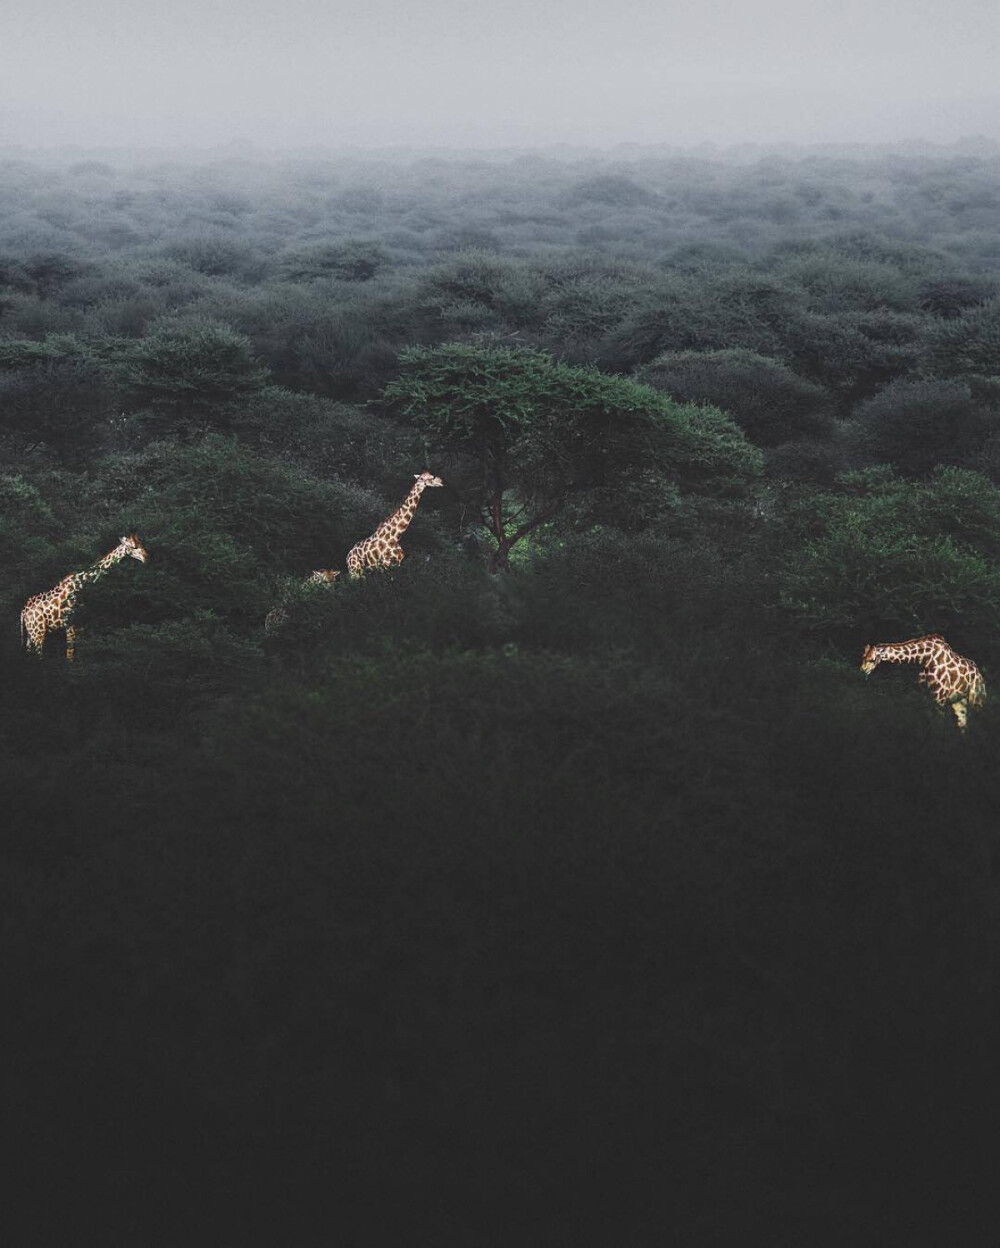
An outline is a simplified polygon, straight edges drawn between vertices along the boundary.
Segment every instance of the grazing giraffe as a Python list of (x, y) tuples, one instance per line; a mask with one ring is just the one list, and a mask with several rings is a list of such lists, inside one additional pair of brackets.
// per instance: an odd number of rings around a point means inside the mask
[(940, 706), (950, 705), (960, 731), (966, 731), (968, 708), (981, 706), (986, 696), (985, 682), (976, 664), (955, 652), (940, 634), (935, 633), (899, 643), (886, 643), (867, 646), (862, 657), (861, 670), (868, 676), (880, 662), (920, 663), (923, 669), (918, 676), (918, 681), (926, 686)]
[(404, 553), (399, 542), (399, 538), (412, 521), (422, 493), (426, 488), (444, 486), (443, 480), (426, 471), (415, 475), (415, 483), (399, 508), (380, 524), (372, 535), (355, 545), (347, 555), (348, 572), (352, 579), (360, 578), (368, 568), (397, 566), (404, 560)]
[(79, 593), (83, 586), (99, 579), (113, 566), (128, 556), (145, 563), (149, 555), (135, 534), (124, 535), (115, 548), (87, 570), (69, 574), (52, 589), (30, 597), (21, 612), (21, 640), (29, 651), (41, 657), (47, 633), (63, 630), (66, 636), (66, 660), (73, 662), (78, 629), (71, 624)]
[[(289, 619), (289, 612), (287, 608), (287, 594), (285, 601), (268, 612), (264, 623), (265, 635), (273, 635), (286, 625)], [(331, 585), (340, 574), (340, 570), (326, 569), (320, 569), (312, 572), (301, 584), (301, 588), (317, 585)]]

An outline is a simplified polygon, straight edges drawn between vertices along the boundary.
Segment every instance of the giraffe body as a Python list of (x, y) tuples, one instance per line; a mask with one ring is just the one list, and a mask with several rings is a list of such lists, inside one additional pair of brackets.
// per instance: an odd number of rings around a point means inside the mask
[[(287, 605), (283, 603), (270, 610), (266, 616), (264, 626), (266, 635), (274, 635), (288, 623), (290, 617)], [(340, 570), (328, 569), (320, 569), (312, 572), (302, 583), (302, 588), (317, 585), (331, 585), (340, 574)]]
[(352, 579), (360, 578), (368, 568), (399, 566), (405, 557), (399, 539), (411, 522), (424, 489), (431, 487), (442, 487), (445, 483), (439, 478), (426, 471), (415, 475), (415, 482), (400, 507), (381, 523), (371, 536), (356, 544), (349, 552), (347, 558), (348, 573)]
[(42, 657), (45, 639), (49, 633), (63, 631), (65, 635), (67, 660), (73, 662), (78, 631), (72, 621), (79, 594), (84, 586), (99, 579), (113, 566), (128, 556), (145, 563), (149, 555), (137, 536), (133, 533), (122, 537), (118, 545), (89, 569), (69, 574), (51, 589), (30, 597), (21, 612), (21, 639), (28, 651)]
[(968, 709), (980, 707), (986, 699), (986, 686), (982, 675), (975, 663), (954, 651), (940, 634), (930, 634), (899, 643), (879, 643), (865, 648), (860, 669), (868, 676), (880, 662), (919, 663), (922, 669), (917, 680), (925, 686), (940, 706), (950, 706), (960, 731), (965, 731), (967, 725)]

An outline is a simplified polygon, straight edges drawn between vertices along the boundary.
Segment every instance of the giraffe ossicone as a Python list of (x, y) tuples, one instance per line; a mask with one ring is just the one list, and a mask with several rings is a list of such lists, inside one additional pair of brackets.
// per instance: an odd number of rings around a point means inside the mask
[(960, 731), (966, 731), (969, 707), (979, 708), (986, 699), (986, 687), (982, 674), (974, 662), (954, 651), (941, 634), (933, 633), (902, 642), (873, 644), (866, 647), (862, 656), (861, 669), (867, 677), (881, 662), (908, 663), (919, 663), (922, 669), (917, 680), (926, 687), (941, 707), (950, 706)]
[(129, 556), (143, 563), (147, 562), (148, 554), (135, 532), (123, 536), (114, 549), (86, 570), (69, 574), (51, 589), (30, 597), (21, 612), (21, 641), (29, 652), (42, 657), (45, 639), (50, 632), (64, 631), (66, 643), (66, 660), (74, 661), (76, 639), (79, 631), (71, 622), (81, 589), (87, 584), (97, 581), (113, 566)]
[(400, 507), (378, 526), (372, 535), (355, 545), (348, 553), (347, 564), (349, 575), (353, 580), (361, 577), (367, 569), (399, 566), (405, 557), (399, 539), (411, 522), (418, 506), (421, 495), (426, 488), (444, 487), (442, 479), (427, 471), (415, 474), (415, 482)]

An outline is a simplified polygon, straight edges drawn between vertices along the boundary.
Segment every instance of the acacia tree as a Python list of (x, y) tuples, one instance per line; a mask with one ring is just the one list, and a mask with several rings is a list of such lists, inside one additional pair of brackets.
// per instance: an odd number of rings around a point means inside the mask
[(412, 347), (400, 354), (401, 374), (384, 389), (384, 397), (398, 413), (432, 436), (440, 452), (463, 462), (462, 481), (495, 545), (489, 561), (491, 572), (508, 567), (511, 548), (571, 504), (573, 512), (626, 528), (647, 525), (675, 499), (678, 485), (718, 494), (740, 489), (760, 469), (760, 458), (731, 419), (715, 409), (681, 406), (646, 386), (590, 368), (559, 363), (539, 350), (448, 343), (436, 348)]

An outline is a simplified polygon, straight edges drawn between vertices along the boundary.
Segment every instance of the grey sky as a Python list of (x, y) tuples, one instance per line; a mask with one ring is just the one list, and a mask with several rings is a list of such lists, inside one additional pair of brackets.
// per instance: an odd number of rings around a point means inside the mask
[(217, 144), (239, 138), (269, 145), (505, 144), (883, 140), (917, 137), (946, 141), (975, 131), (1000, 139), (1000, 6), (989, 0), (573, 0), (255, 0), (4, 0), (0, 68), (0, 144)]

